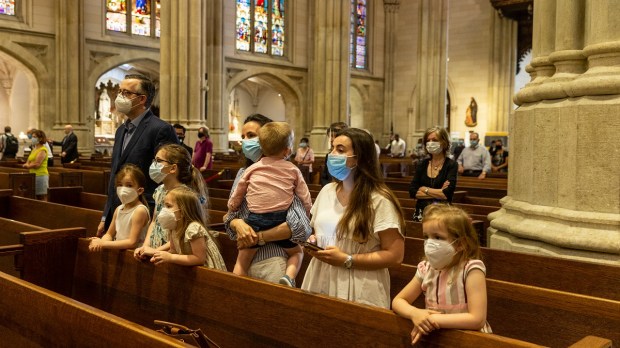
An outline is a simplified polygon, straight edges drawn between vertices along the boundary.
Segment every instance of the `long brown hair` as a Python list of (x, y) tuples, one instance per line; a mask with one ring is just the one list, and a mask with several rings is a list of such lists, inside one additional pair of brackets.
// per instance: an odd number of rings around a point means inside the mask
[(478, 241), (478, 236), (472, 224), (471, 219), (467, 213), (458, 207), (450, 206), (446, 204), (433, 204), (428, 206), (424, 209), (423, 216), (423, 222), (434, 221), (438, 221), (447, 231), (451, 237), (457, 241), (459, 247), (452, 261), (447, 267), (451, 267), (471, 259), (481, 259), (481, 252)]
[(177, 165), (177, 178), (181, 183), (190, 187), (197, 193), (204, 210), (208, 211), (208, 192), (202, 173), (195, 167), (191, 164), (191, 157), (186, 149), (180, 145), (174, 144), (165, 144), (160, 147), (157, 152), (161, 150), (165, 151), (165, 160), (170, 162), (168, 163)]
[[(393, 204), (397, 212), (401, 229), (405, 227), (404, 217), (398, 200), (394, 194), (386, 185), (379, 167), (373, 137), (365, 131), (355, 128), (348, 128), (341, 131), (337, 136), (345, 136), (351, 139), (353, 152), (356, 156), (357, 164), (351, 175), (355, 175), (353, 188), (350, 199), (343, 216), (337, 224), (337, 235), (340, 240), (352, 230), (354, 240), (360, 243), (364, 243), (368, 241), (369, 236), (373, 229), (373, 224), (375, 217), (374, 207), (372, 203), (372, 194), (377, 193), (383, 196)], [(338, 189), (342, 188), (342, 182), (338, 182)]]

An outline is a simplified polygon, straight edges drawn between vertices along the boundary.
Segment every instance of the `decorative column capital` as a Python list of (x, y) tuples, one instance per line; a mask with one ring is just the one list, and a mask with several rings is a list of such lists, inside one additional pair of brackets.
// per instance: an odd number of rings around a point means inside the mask
[(401, 0), (383, 0), (384, 6), (384, 10), (387, 12), (395, 12), (399, 9), (400, 1)]

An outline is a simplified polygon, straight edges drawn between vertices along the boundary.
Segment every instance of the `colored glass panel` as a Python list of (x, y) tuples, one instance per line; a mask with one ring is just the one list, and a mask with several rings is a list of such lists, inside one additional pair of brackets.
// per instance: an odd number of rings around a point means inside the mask
[(160, 19), (161, 5), (160, 0), (156, 0), (155, 3), (155, 10), (156, 22), (155, 35), (158, 39), (159, 38), (161, 34), (160, 23)]
[(243, 51), (250, 51), (251, 23), (251, 19), (250, 15), (251, 11), (250, 0), (237, 0), (236, 11), (236, 49)]
[(15, 16), (15, 0), (0, 0), (0, 14), (3, 15)]
[(268, 11), (269, 13), (268, 1), (262, 0), (255, 0), (254, 13), (254, 52), (261, 53), (267, 53), (268, 23)]
[(271, 29), (272, 45), (272, 55), (280, 56), (284, 56), (285, 29), (284, 14), (284, 0), (273, 0), (272, 17), (272, 25)]
[(132, 0), (132, 34), (136, 35), (147, 36), (151, 35), (150, 27), (151, 19), (151, 5), (149, 0)]
[(127, 26), (126, 9), (126, 0), (106, 0), (106, 26), (107, 30), (122, 32), (127, 32), (126, 24)]
[(366, 69), (366, 64), (367, 47), (366, 43), (367, 31), (366, 19), (367, 4), (366, 0), (351, 0), (351, 22), (350, 45), (350, 61), (352, 66), (359, 69)]

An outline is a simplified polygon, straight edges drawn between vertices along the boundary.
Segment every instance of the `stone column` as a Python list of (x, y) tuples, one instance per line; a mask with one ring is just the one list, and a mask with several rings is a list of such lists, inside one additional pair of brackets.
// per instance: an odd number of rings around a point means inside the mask
[(192, 145), (196, 139), (195, 132), (189, 132), (205, 124), (204, 97), (204, 81), (205, 71), (203, 62), (205, 58), (203, 47), (205, 46), (205, 24), (206, 3), (201, 1), (183, 0), (174, 1), (162, 0), (160, 50), (161, 54), (160, 63), (160, 90), (159, 88), (161, 118), (172, 123), (179, 123), (188, 127), (186, 138), (186, 143)]
[[(608, 15), (620, 11), (620, 3), (577, 0), (537, 1), (534, 6), (534, 58), (529, 70), (534, 80), (514, 98), (519, 105), (511, 124), (510, 174), (508, 196), (501, 200), (502, 210), (489, 215), (492, 224), (489, 230), (491, 247), (616, 264), (620, 265), (620, 152), (617, 145), (617, 138), (620, 133), (620, 64), (620, 18)], [(549, 31), (556, 33), (551, 41)]]
[[(416, 89), (416, 105), (409, 120), (407, 144), (411, 148), (415, 143), (414, 138), (422, 134), (427, 128), (437, 125), (444, 125), (447, 84), (447, 65), (448, 0), (420, 0), (419, 5), (419, 34)], [(396, 122), (394, 126), (395, 129), (405, 129), (406, 125)]]
[[(86, 145), (85, 139), (93, 139), (85, 124), (87, 115), (81, 112), (82, 98), (92, 98), (93, 86), (83, 86), (84, 67), (83, 46), (84, 41), (82, 17), (83, 1), (60, 0), (56, 3), (56, 34), (55, 38), (56, 56), (56, 68), (55, 77), (56, 81), (57, 101), (56, 115), (50, 115), (42, 114), (40, 127), (51, 137), (55, 140), (61, 140), (64, 135), (60, 130), (68, 123), (72, 124), (75, 132), (81, 142), (80, 147), (93, 148)], [(54, 120), (52, 124), (47, 124), (50, 120)], [(51, 134), (52, 129), (57, 131)]]
[(489, 100), (488, 113), (489, 116), (488, 131), (500, 131), (507, 132), (509, 116), (513, 110), (513, 104), (511, 98), (514, 93), (514, 81), (516, 62), (517, 32), (517, 22), (507, 18), (501, 18), (498, 13), (494, 13), (492, 23), (492, 36), (491, 63), (489, 69), (489, 95), (487, 100)]
[(309, 69), (310, 113), (312, 120), (312, 127), (310, 143), (314, 145), (315, 153), (321, 155), (326, 153), (328, 149), (325, 139), (325, 133), (331, 123), (339, 121), (347, 122), (349, 77), (350, 72), (349, 65), (349, 38), (351, 5), (349, 0), (326, 0), (311, 2), (313, 13), (311, 27), (313, 32), (312, 57)]
[(206, 103), (204, 107), (207, 111), (206, 120), (207, 124), (210, 128), (210, 133), (214, 148), (214, 152), (228, 152), (228, 100), (229, 96), (225, 87), (224, 54), (224, 0), (212, 0), (207, 2), (206, 37), (205, 58), (202, 63), (208, 75), (208, 81), (206, 81), (205, 92), (207, 96)]
[(393, 123), (394, 115), (394, 93), (395, 95), (394, 82), (396, 46), (397, 39), (396, 36), (396, 27), (400, 0), (384, 0), (385, 31), (384, 36), (385, 57), (384, 62), (385, 79), (384, 86), (384, 102), (383, 125), (383, 140), (388, 140), (390, 135), (390, 130)]

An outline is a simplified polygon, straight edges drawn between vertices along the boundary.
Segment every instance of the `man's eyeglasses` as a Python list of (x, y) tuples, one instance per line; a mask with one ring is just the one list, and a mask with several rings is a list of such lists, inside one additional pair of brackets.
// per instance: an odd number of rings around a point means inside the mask
[(130, 97), (128, 96), (132, 95), (144, 96), (144, 94), (134, 92), (127, 90), (123, 89), (119, 91), (119, 94), (123, 96), (124, 97)]

